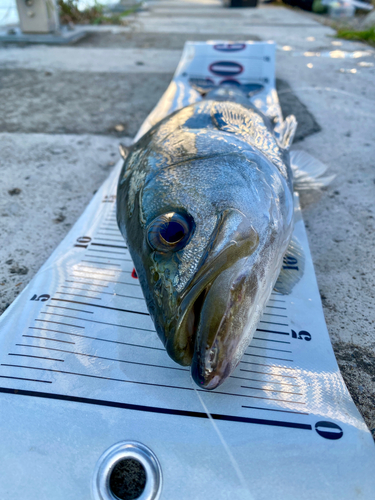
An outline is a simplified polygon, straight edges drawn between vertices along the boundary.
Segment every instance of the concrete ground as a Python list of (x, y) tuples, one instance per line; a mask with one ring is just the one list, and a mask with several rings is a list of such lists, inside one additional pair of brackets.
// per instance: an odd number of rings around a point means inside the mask
[(117, 143), (130, 141), (169, 83), (186, 40), (227, 39), (275, 40), (278, 44), (277, 61), (278, 90), (284, 114), (295, 113), (299, 122), (296, 147), (303, 149), (327, 164), (336, 177), (333, 183), (319, 195), (302, 197), (303, 211), (328, 328), (340, 368), (354, 400), (375, 436), (375, 314), (374, 310), (375, 180), (374, 140), (375, 90), (375, 50), (360, 43), (336, 40), (332, 29), (316, 22), (308, 13), (283, 7), (263, 7), (256, 9), (223, 9), (219, 0), (165, 0), (150, 2), (148, 10), (132, 16), (125, 27), (91, 27), (87, 38), (71, 47), (0, 47), (0, 171), (2, 175), (0, 190), (0, 228), (1, 236), (0, 263), (0, 311), (4, 310), (31, 279), (77, 219), (118, 158)]

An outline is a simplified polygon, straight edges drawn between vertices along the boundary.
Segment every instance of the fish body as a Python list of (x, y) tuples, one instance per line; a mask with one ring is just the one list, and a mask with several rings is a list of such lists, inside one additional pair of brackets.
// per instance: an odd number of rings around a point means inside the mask
[(133, 145), (125, 162), (119, 179), (117, 201), (117, 218), (119, 227), (127, 242), (147, 304), (158, 334), (171, 358), (181, 365), (190, 366), (193, 378), (200, 387), (213, 390), (224, 381), (236, 367), (253, 336), (261, 315), (279, 274), (293, 231), (293, 180), (288, 151), (296, 126), (294, 116), (275, 126), (251, 104), (244, 93), (229, 86), (209, 91), (203, 100), (178, 110), (159, 122)]

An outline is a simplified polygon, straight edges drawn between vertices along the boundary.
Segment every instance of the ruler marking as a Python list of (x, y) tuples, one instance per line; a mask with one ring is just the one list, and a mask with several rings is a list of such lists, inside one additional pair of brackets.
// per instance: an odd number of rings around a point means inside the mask
[[(121, 265), (119, 264), (113, 263), (109, 263), (97, 261), (93, 261), (83, 260), (81, 262), (93, 263), (103, 265), (109, 265), (116, 266), (121, 268)], [(100, 268), (79, 264), (79, 266), (84, 268), (87, 269), (102, 269)], [(110, 271), (118, 271), (118, 269), (108, 269)], [(103, 269), (106, 270), (108, 270), (107, 269)]]
[[(46, 307), (57, 308), (58, 308), (75, 311), (89, 314), (93, 314), (93, 312), (72, 308), (62, 306), (52, 305), (46, 305)], [(53, 300), (65, 300), (63, 299), (50, 299)]]
[[(82, 290), (97, 293), (101, 293), (99, 294), (105, 293), (109, 293), (111, 292), (106, 292), (99, 290), (92, 290), (91, 288), (85, 289), (87, 288), (76, 287), (63, 285), (59, 285), (62, 287), (60, 288), (66, 288), (72, 290), (70, 289), (77, 290)], [(85, 297), (87, 296), (85, 295), (84, 295)], [(96, 286), (95, 284), (94, 286)]]
[[(57, 333), (95, 340), (135, 347), (155, 350), (164, 351), (164, 349), (160, 348), (135, 344), (107, 339), (104, 339), (91, 336), (83, 335), (79, 334), (48, 329), (44, 328), (34, 327), (29, 327), (29, 329), (48, 331)], [(280, 382), (269, 380), (262, 380), (245, 377), (231, 376), (233, 378), (243, 380), (248, 380), (263, 383), (292, 386), (295, 387), (300, 387), (299, 385)], [(72, 352), (50, 347), (25, 344), (16, 344), (16, 346), (20, 346), (27, 347), (50, 350), (54, 351), (72, 353)], [(269, 375), (271, 376), (282, 377), (282, 375), (275, 375), (270, 373), (264, 372), (260, 372), (248, 370), (240, 370), (259, 374)], [(288, 377), (291, 378), (297, 378), (295, 377)], [(79, 354), (78, 352), (73, 354)]]
[(122, 235), (119, 230), (111, 229), (102, 230), (104, 229), (97, 229), (99, 230), (95, 232), (94, 240), (113, 241), (118, 241), (122, 243), (126, 243)]
[(269, 389), (263, 388), (256, 388), (248, 386), (241, 386), (241, 388), (249, 389), (254, 390), (260, 390), (265, 392), (269, 392), (282, 393), (294, 395), (304, 395), (301, 393), (295, 393), (287, 391), (282, 391)]
[[(131, 274), (131, 271), (122, 269), (121, 265), (117, 264), (113, 264), (98, 262), (98, 264), (114, 265), (118, 265), (119, 269), (109, 269), (96, 267), (88, 266), (80, 264), (77, 264), (77, 268), (78, 267), (90, 270), (96, 270), (111, 271), (115, 273), (119, 273), (117, 275), (122, 273)], [(99, 272), (89, 272), (89, 275), (96, 274), (105, 276), (116, 277), (116, 274), (111, 274)], [(76, 268), (72, 271), (87, 274), (87, 272), (82, 270), (81, 272), (80, 270)]]
[[(257, 371), (240, 368), (240, 372), (241, 371), (252, 373), (269, 375), (273, 377), (290, 378), (297, 379), (298, 377), (293, 376), (289, 375), (279, 374), (275, 374), (268, 372), (259, 372)], [(291, 369), (289, 368), (284, 368), (289, 370)], [(264, 365), (267, 366), (269, 365)], [(251, 364), (250, 362), (249, 364)]]
[(267, 305), (266, 307), (269, 308), (281, 310), (287, 310), (287, 309), (286, 307), (282, 307), (272, 306)]
[[(158, 384), (149, 382), (145, 382), (129, 380), (107, 377), (96, 375), (73, 372), (62, 370), (58, 370), (50, 368), (33, 367), (29, 366), (17, 365), (2, 363), (1, 366), (35, 370), (46, 371), (58, 373), (62, 373), (71, 375), (106, 380), (110, 381), (150, 386), (181, 390), (196, 391), (203, 392), (207, 393), (207, 391), (200, 389), (195, 389), (191, 387), (172, 386), (165, 384)], [(276, 401), (284, 403), (300, 404), (304, 405), (304, 402), (298, 402), (281, 399), (273, 398), (269, 398), (258, 396), (248, 395), (244, 394), (228, 393), (220, 391), (215, 391), (215, 394), (219, 394), (237, 397), (258, 399)]]
[(290, 326), (287, 324), (278, 323), (265, 321), (260, 321), (260, 323), (270, 324), (274, 325), (285, 326)]
[[(104, 406), (114, 407), (129, 410), (163, 414), (201, 418), (205, 419), (209, 418), (206, 413), (183, 410), (155, 407), (102, 400), (65, 395), (53, 393), (45, 393), (33, 391), (5, 388), (0, 388), (0, 392), (9, 394), (52, 399)], [(300, 423), (246, 417), (218, 414), (210, 414), (214, 420), (223, 420), (241, 423), (247, 423), (272, 426), (292, 428), (303, 430), (312, 430), (312, 425)]]
[[(57, 291), (54, 293), (58, 294), (62, 294), (75, 296), (80, 297), (88, 298), (96, 300), (102, 300), (102, 299), (98, 297), (94, 297), (87, 295), (76, 294), (67, 292), (61, 292)], [(111, 294), (108, 292), (100, 292), (102, 293), (106, 293)]]
[[(103, 305), (99, 304), (95, 304), (85, 303), (80, 301), (76, 301), (67, 299), (57, 298), (51, 298), (51, 300), (61, 301), (66, 302), (78, 304), (85, 305), (92, 307), (96, 307), (111, 310), (128, 313), (144, 315), (145, 316), (150, 316), (150, 314), (148, 313), (118, 308)], [(84, 311), (82, 312), (86, 312), (88, 311)], [(49, 306), (52, 307), (54, 306)], [(60, 306), (55, 306), (58, 307)]]
[(294, 362), (293, 360), (289, 359), (279, 358), (262, 355), (253, 354), (247, 353), (245, 351), (244, 355), (248, 356), (257, 357), (261, 357), (261, 358), (277, 360), (283, 361)]
[(102, 292), (100, 293), (111, 295), (117, 297), (128, 298), (140, 300), (144, 301), (144, 297), (141, 297), (129, 296), (116, 293), (106, 292)]
[[(255, 381), (255, 382), (271, 384), (283, 385), (295, 387), (300, 387), (299, 385), (282, 382), (279, 382), (270, 380), (254, 379), (246, 377), (242, 377), (231, 375), (231, 378), (233, 378), (241, 380)], [(273, 374), (268, 374), (271, 375)]]
[(246, 361), (240, 361), (240, 363), (242, 363), (246, 364), (262, 366), (274, 368), (279, 368), (287, 370), (295, 370), (295, 368), (281, 366), (279, 365), (272, 365), (261, 363), (252, 362)]
[[(81, 284), (83, 284), (91, 286), (101, 287), (108, 288), (108, 285), (104, 285), (91, 283), (81, 282), (73, 280), (65, 280), (65, 282)], [(82, 279), (84, 279), (83, 277)]]
[(89, 255), (86, 257), (91, 258), (101, 258), (106, 260), (107, 262), (96, 261), (86, 260), (82, 260), (82, 262), (92, 263), (99, 264), (103, 264), (120, 266), (121, 268), (121, 264), (117, 264), (111, 261), (129, 262), (133, 262), (132, 261), (131, 259), (119, 258), (108, 257), (95, 255)]
[(267, 350), (271, 351), (284, 352), (288, 353), (292, 353), (292, 351), (288, 350), (277, 349), (265, 347), (257, 346), (250, 345), (249, 348), (254, 348)]
[[(114, 274), (103, 273), (95, 272), (90, 272), (89, 275), (98, 275), (103, 276), (116, 277), (116, 275)], [(88, 274), (84, 271), (81, 271), (73, 268), (72, 271), (76, 273), (84, 274)], [(93, 267), (92, 267), (91, 269), (98, 269)], [(120, 270), (115, 270), (118, 271)], [(92, 278), (95, 279), (97, 278)], [(105, 281), (107, 281), (106, 279)]]
[(272, 411), (279, 412), (296, 414), (303, 415), (309, 415), (309, 413), (303, 412), (294, 411), (290, 410), (284, 410), (269, 408), (263, 408), (251, 406), (248, 406), (242, 405), (242, 408), (247, 408), (261, 410)]
[[(10, 376), (0, 375), (0, 378), (17, 380), (30, 381), (36, 382), (47, 383), (51, 384), (52, 382), (53, 381), (48, 381), (36, 379), (32, 379), (28, 378), (18, 377)], [(5, 392), (2, 390), (0, 390), (0, 392)], [(18, 390), (14, 390), (17, 391), (18, 393)]]
[(276, 317), (288, 318), (288, 316), (284, 315), (275, 314), (271, 313), (263, 313), (263, 315), (275, 316)]
[[(144, 297), (131, 296), (120, 294), (116, 292), (111, 292), (99, 291), (96, 293), (103, 294), (107, 294), (113, 297), (118, 297), (135, 299), (144, 301)], [(55, 293), (61, 294), (65, 294), (83, 297), (85, 298), (89, 298), (97, 300), (102, 300), (102, 299), (98, 297), (94, 297), (87, 295), (75, 294), (67, 292), (62, 292), (56, 291)], [(93, 291), (90, 289), (74, 287), (60, 286), (63, 288), (79, 290), (88, 291)], [(273, 342), (281, 342), (283, 341), (276, 341), (276, 340)], [(284, 343), (289, 343), (290, 345), (290, 342), (283, 342)]]
[[(110, 280), (106, 278), (91, 278), (95, 281), (105, 281), (108, 283), (112, 283), (125, 285), (134, 286), (141, 286), (137, 283), (132, 283), (116, 281)], [(73, 277), (82, 279), (86, 279), (87, 276), (84, 277), (76, 276), (72, 274)], [(87, 284), (93, 284), (94, 286), (98, 286), (91, 282), (92, 283), (84, 283)], [(107, 284), (106, 287), (108, 286)]]
[[(105, 360), (131, 364), (152, 367), (176, 370), (181, 371), (188, 372), (189, 370), (185, 368), (173, 367), (166, 366), (146, 363), (124, 360), (113, 358), (98, 356), (90, 354), (82, 353), (78, 352), (59, 349), (59, 352), (63, 352), (65, 353), (88, 357)], [(48, 347), (45, 349), (54, 350), (56, 349), (49, 349)], [(164, 349), (159, 349), (162, 350)]]
[(286, 302), (285, 300), (275, 299), (269, 299), (269, 303), (270, 301), (275, 302), (286, 303)]
[(119, 231), (114, 229), (108, 229), (104, 230), (100, 230), (96, 232), (94, 237), (94, 241), (100, 240), (101, 241), (117, 241), (115, 242), (125, 243), (125, 241), (123, 237)]
[(40, 359), (56, 361), (62, 362), (66, 361), (64, 359), (52, 358), (45, 357), (41, 356), (32, 355), (22, 354), (12, 353), (8, 353), (9, 356), (15, 356), (32, 358), (36, 358)]
[[(90, 266), (86, 264), (76, 264), (76, 266), (81, 268), (88, 269), (98, 269), (104, 271), (112, 271), (116, 273), (117, 273), (122, 270), (121, 265), (119, 264), (114, 264), (111, 262), (102, 262), (98, 261), (86, 260), (82, 259), (81, 262), (86, 262), (90, 264), (99, 264), (102, 266), (115, 266), (121, 268), (119, 269), (114, 268), (112, 269), (110, 268), (108, 269), (104, 267)], [(107, 259), (105, 260), (109, 260), (111, 259)], [(101, 257), (104, 258), (106, 257)]]
[[(240, 368), (241, 373), (242, 372), (253, 373), (257, 373), (260, 375), (269, 375), (272, 377), (291, 378), (297, 378), (299, 377), (294, 377), (291, 375), (282, 375), (266, 372), (258, 372), (254, 370), (247, 370), (244, 368)], [(292, 368), (285, 368), (285, 370), (289, 370)], [(264, 366), (268, 366), (270, 365), (266, 365)], [(250, 362), (249, 364), (251, 364)]]
[[(129, 346), (134, 347), (161, 351), (165, 352), (165, 349), (161, 348), (136, 344), (108, 339), (79, 334), (76, 333), (64, 332), (54, 330), (35, 327), (29, 327), (29, 329), (41, 330), (54, 332), (62, 334), (69, 335), (77, 337), (84, 338), (116, 344)], [(20, 345), (51, 350), (57, 350), (54, 348), (46, 347), (24, 344), (26, 345), (20, 344), (15, 345)]]
[[(112, 254), (123, 255), (127, 255), (127, 253), (125, 252), (119, 252), (115, 251), (103, 250), (88, 248), (87, 251), (99, 252), (101, 253)], [(96, 256), (94, 257), (99, 257), (97, 256)]]
[[(136, 327), (132, 327), (124, 325), (116, 324), (94, 320), (86, 319), (88, 318), (82, 318), (70, 316), (68, 316), (56, 313), (46, 313), (41, 311), (42, 314), (46, 314), (55, 315), (68, 318), (77, 319), (84, 322), (90, 322), (107, 325), (110, 326), (115, 326), (130, 329), (138, 330), (155, 333), (157, 332), (154, 330)], [(38, 319), (34, 321), (42, 321), (55, 323), (56, 322), (40, 319)], [(69, 324), (66, 326), (75, 326), (73, 325), (69, 325)], [(267, 366), (273, 366), (271, 365), (264, 365)], [(60, 324), (65, 324), (63, 323), (57, 323)], [(78, 327), (81, 328), (86, 328), (84, 327)]]
[(289, 333), (287, 332), (274, 331), (262, 329), (258, 329), (255, 331), (261, 332), (277, 334), (285, 335), (289, 336)]
[[(41, 319), (35, 319), (35, 321), (39, 321), (44, 322), (58, 324), (62, 325), (76, 328), (85, 329), (85, 327), (83, 326), (74, 325), (58, 322), (53, 321), (49, 320)], [(70, 316), (66, 316), (64, 317), (68, 317)], [(75, 319), (79, 319), (81, 318), (77, 318)], [(32, 328), (34, 327), (30, 327), (28, 328)], [(49, 314), (51, 314), (50, 312)]]
[(57, 339), (53, 339), (40, 336), (36, 336), (24, 334), (23, 333), (22, 337), (31, 338), (36, 338), (44, 340), (46, 340), (63, 343), (71, 344), (75, 345), (75, 342), (65, 341)]
[[(106, 242), (121, 243), (125, 240), (121, 239), (113, 239), (109, 238), (95, 237), (94, 242), (90, 243), (93, 245), (97, 245), (99, 243), (95, 243), (98, 242), (96, 241), (103, 242), (101, 241)], [(107, 246), (106, 244), (105, 246)]]
[(108, 244), (96, 243), (92, 242), (91, 245), (96, 246), (108, 247), (113, 248), (123, 249), (127, 249), (127, 246), (121, 246)]
[[(96, 258), (100, 258), (105, 259), (108, 261), (113, 261), (128, 262), (132, 262), (132, 260), (131, 259), (121, 258), (106, 257), (98, 255), (89, 255), (86, 257)], [(102, 262), (97, 262), (86, 260), (82, 260), (82, 262), (98, 263), (102, 264)], [(112, 262), (112, 265), (116, 265), (118, 264), (113, 264)], [(104, 265), (104, 262), (103, 263)]]
[[(253, 340), (258, 340), (267, 342), (271, 342), (287, 344), (291, 344), (291, 342), (289, 341), (283, 341), (271, 339), (265, 338), (253, 337)], [(101, 292), (104, 293), (110, 293), (108, 292)]]
[[(98, 234), (100, 236), (95, 236), (95, 240), (110, 241), (118, 241), (122, 243), (125, 241), (121, 234), (119, 230), (111, 229), (107, 229), (103, 230), (103, 229), (98, 231), (94, 234)], [(111, 238), (116, 238), (113, 240), (109, 238)], [(117, 237), (118, 234), (118, 239)]]

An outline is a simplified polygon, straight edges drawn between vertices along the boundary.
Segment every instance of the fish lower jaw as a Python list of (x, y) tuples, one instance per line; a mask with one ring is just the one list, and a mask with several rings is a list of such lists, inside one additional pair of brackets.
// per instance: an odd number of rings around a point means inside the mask
[(205, 299), (209, 291), (209, 287), (205, 287), (202, 291), (198, 296), (190, 308), (188, 315), (187, 321), (188, 335), (191, 340), (192, 350), (194, 351), (197, 335), (198, 330), (201, 317), (201, 313)]
[(209, 285), (201, 291), (193, 303), (189, 304), (188, 310), (184, 316), (184, 311), (180, 311), (176, 314), (183, 318), (178, 320), (175, 333), (171, 335), (164, 345), (169, 355), (174, 361), (183, 366), (191, 366), (195, 352), (197, 334), (199, 326), (202, 308), (209, 289)]
[(214, 390), (224, 382), (229, 375), (231, 370), (229, 364), (225, 366), (224, 373), (221, 369), (218, 373), (216, 367), (211, 367), (209, 363), (206, 363), (203, 369), (199, 362), (196, 360), (194, 360), (191, 367), (191, 374), (193, 379), (198, 386), (206, 390)]

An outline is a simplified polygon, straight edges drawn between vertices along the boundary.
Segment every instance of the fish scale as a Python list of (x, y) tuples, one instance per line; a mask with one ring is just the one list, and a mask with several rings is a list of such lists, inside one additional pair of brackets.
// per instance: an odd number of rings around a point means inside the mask
[[(119, 163), (66, 237), (26, 288), (0, 318), (0, 378), (2, 462), (0, 486), (9, 499), (18, 498), (21, 487), (23, 497), (43, 499), (101, 498), (96, 485), (97, 464), (102, 454), (117, 442), (137, 441), (152, 449), (160, 465), (163, 477), (160, 499), (202, 499), (253, 498), (268, 500), (277, 494), (280, 498), (310, 500), (317, 498), (351, 500), (361, 491), (362, 498), (372, 500), (375, 489), (374, 474), (375, 457), (372, 439), (344, 384), (337, 365), (327, 331), (305, 230), (296, 198), (297, 214), (294, 231), (305, 253), (305, 272), (289, 296), (273, 291), (253, 338), (234, 374), (216, 391), (197, 390), (241, 472), (246, 484), (241, 482), (193, 387), (188, 368), (177, 365), (168, 357), (149, 316), (128, 249), (117, 227), (114, 203), (118, 176), (121, 168)], [(218, 58), (212, 44), (198, 44), (194, 49), (212, 63)], [(175, 77), (183, 96), (191, 95), (187, 81), (177, 73)], [(272, 64), (272, 44), (260, 44), (259, 52), (269, 49)], [(248, 54), (239, 61), (252, 65)], [(173, 98), (183, 103), (182, 95)]]

